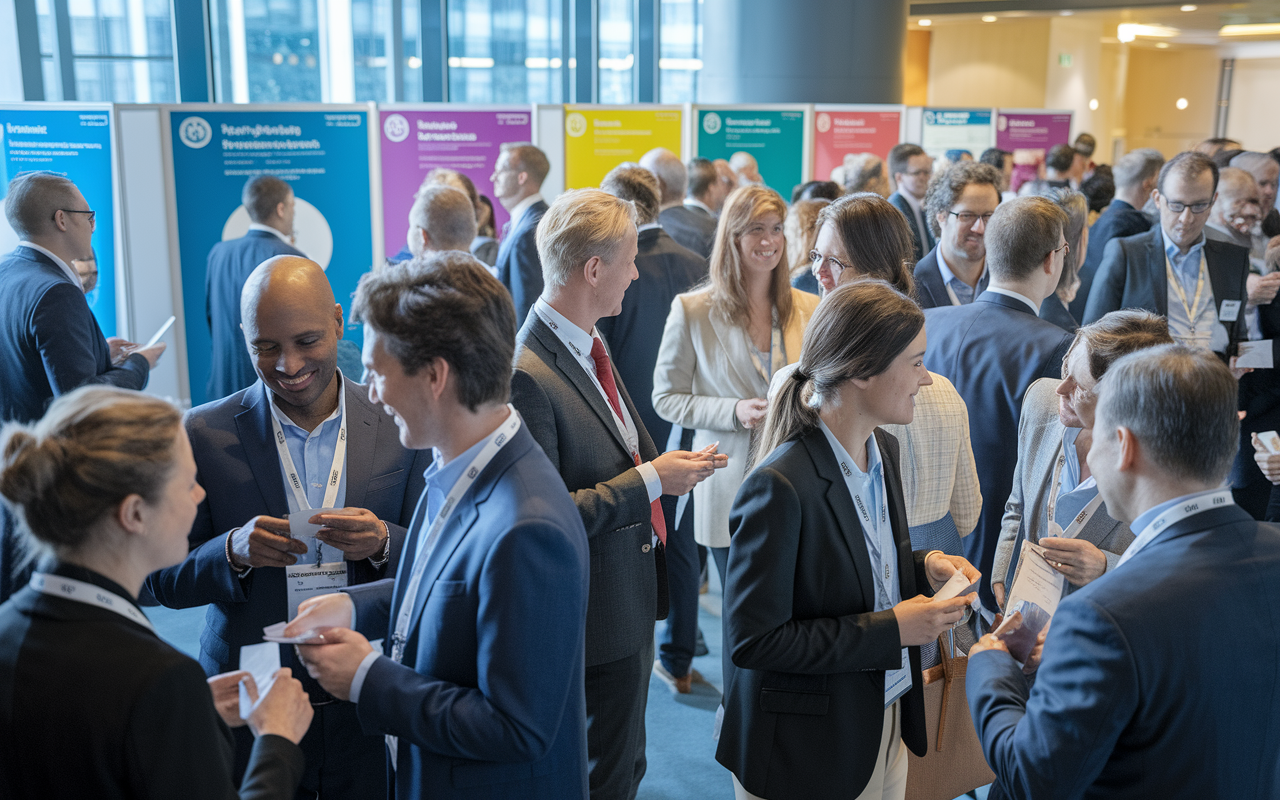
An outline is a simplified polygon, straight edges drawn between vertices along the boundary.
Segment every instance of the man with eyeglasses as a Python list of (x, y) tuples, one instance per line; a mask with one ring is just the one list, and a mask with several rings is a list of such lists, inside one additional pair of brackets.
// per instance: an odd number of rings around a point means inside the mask
[(982, 511), (975, 531), (964, 539), (965, 556), (984, 576), (980, 591), (988, 623), (997, 607), (990, 585), (1006, 578), (991, 574), (1005, 506), (1012, 489), (1022, 400), (1029, 386), (1040, 378), (1060, 378), (1062, 360), (1074, 336), (1038, 316), (1041, 303), (1055, 293), (1069, 248), (1064, 235), (1068, 215), (1055, 202), (1039, 196), (1012, 199), (996, 208), (985, 231), (987, 266), (991, 275), (989, 287), (971, 304), (932, 308), (925, 311), (928, 346), (924, 360), (927, 369), (950, 380), (968, 408), (972, 448), (982, 496)]
[(923, 205), (932, 170), (933, 159), (919, 146), (911, 143), (900, 143), (891, 149), (888, 156), (888, 166), (896, 190), (887, 198), (906, 218), (912, 234), (914, 258), (918, 261), (937, 244), (927, 223)]
[[(89, 383), (109, 384), (130, 389), (142, 389), (165, 347), (164, 342), (143, 350), (129, 342), (120, 342), (119, 363), (113, 363), (112, 351), (86, 301), (80, 277), (71, 262), (91, 258), (95, 215), (73, 181), (50, 172), (29, 172), (14, 178), (8, 185), (5, 207), (6, 218), (20, 240), (14, 252), (0, 258), (0, 286), (4, 286), (4, 302), (0, 304), (0, 422), (31, 422), (41, 418), (52, 399)], [(16, 530), (11, 517), (0, 508), (0, 602), (22, 583), (11, 572), (17, 555), (11, 534)]]
[(1226, 355), (1234, 350), (1235, 343), (1246, 338), (1247, 279), (1249, 272), (1249, 251), (1242, 247), (1206, 238), (1203, 233), (1218, 190), (1219, 168), (1209, 157), (1191, 150), (1177, 155), (1163, 166), (1154, 195), (1160, 217), (1159, 224), (1148, 232), (1114, 240), (1108, 244), (1092, 286), (1083, 321), (1086, 325), (1119, 308), (1142, 308), (1167, 317), (1174, 341)]
[(968, 305), (987, 288), (986, 249), (984, 238), (987, 224), (1000, 202), (1001, 172), (988, 164), (968, 161), (953, 165), (930, 183), (925, 196), (925, 215), (939, 243), (917, 263), (914, 273), (918, 301), (923, 308)]

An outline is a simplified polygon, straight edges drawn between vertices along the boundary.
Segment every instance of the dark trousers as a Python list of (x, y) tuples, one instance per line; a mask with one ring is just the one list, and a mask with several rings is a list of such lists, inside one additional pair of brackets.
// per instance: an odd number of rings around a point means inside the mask
[[(388, 793), (387, 770), (387, 752), (384, 737), (364, 735), (354, 704), (343, 701), (313, 707), (314, 715), (310, 728), (299, 744), (307, 760), (304, 774), (294, 800), (386, 800)], [(236, 784), (242, 779), (254, 738), (246, 725), (236, 729)]]
[(670, 604), (665, 627), (659, 632), (658, 655), (665, 669), (674, 677), (683, 677), (689, 673), (695, 653), (698, 630), (698, 599), (701, 580), (698, 546), (694, 540), (693, 511), (693, 499), (691, 495), (676, 526), (673, 527), (677, 497), (663, 496), (663, 509), (668, 521), (668, 535), (665, 552)]
[(586, 668), (587, 739), (590, 795), (591, 800), (633, 800), (646, 770), (645, 744), (645, 713), (655, 648), (651, 641), (638, 652), (619, 660)]

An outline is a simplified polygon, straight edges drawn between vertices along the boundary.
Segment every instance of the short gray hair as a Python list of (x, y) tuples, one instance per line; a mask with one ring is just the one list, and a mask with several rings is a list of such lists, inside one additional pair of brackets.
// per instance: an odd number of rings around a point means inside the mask
[(1226, 481), (1239, 445), (1238, 384), (1224, 363), (1214, 353), (1175, 344), (1135, 352), (1116, 361), (1099, 382), (1096, 435), (1114, 436), (1114, 427), (1125, 427), (1132, 432), (1155, 465), (1171, 477), (1215, 484)]
[(1138, 187), (1158, 174), (1165, 161), (1164, 157), (1159, 151), (1152, 148), (1140, 148), (1127, 153), (1118, 160), (1113, 168), (1113, 176), (1115, 184), (1118, 188)]
[(1045, 195), (1066, 213), (1067, 220), (1063, 228), (1063, 235), (1070, 247), (1064, 258), (1064, 264), (1057, 289), (1064, 289), (1074, 284), (1085, 255), (1080, 246), (1089, 213), (1088, 201), (1081, 192), (1068, 188), (1051, 188)]
[(600, 189), (622, 200), (630, 201), (635, 205), (639, 224), (649, 224), (657, 221), (660, 207), (659, 194), (659, 179), (654, 173), (638, 164), (627, 162), (616, 167), (604, 177)]
[(5, 204), (5, 213), (9, 224), (21, 239), (29, 239), (40, 235), (52, 228), (54, 216), (57, 210), (70, 207), (75, 201), (76, 186), (72, 181), (61, 175), (45, 171), (22, 173), (9, 182)]
[(656, 177), (660, 188), (659, 197), (661, 204), (675, 203), (680, 201), (684, 195), (689, 172), (676, 154), (665, 148), (654, 148), (643, 155), (640, 160), (640, 166), (652, 172)]
[(633, 204), (596, 189), (578, 189), (561, 194), (552, 204), (538, 225), (536, 239), (545, 285), (550, 288), (561, 288), (567, 285), (572, 274), (582, 268), (589, 259), (598, 256), (609, 261), (616, 255), (627, 233), (636, 229), (637, 213)]
[(468, 253), (472, 240), (476, 238), (477, 226), (475, 208), (465, 193), (451, 186), (441, 185), (430, 185), (419, 190), (409, 214), (409, 224), (427, 232), (433, 250), (454, 250)]

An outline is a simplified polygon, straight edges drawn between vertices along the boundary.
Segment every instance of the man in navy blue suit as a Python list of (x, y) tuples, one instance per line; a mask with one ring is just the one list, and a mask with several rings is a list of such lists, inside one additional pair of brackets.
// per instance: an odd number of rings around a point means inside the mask
[[(85, 299), (82, 283), (71, 262), (91, 258), (95, 214), (73, 182), (58, 174), (31, 171), (15, 178), (8, 184), (5, 206), (7, 220), (20, 239), (17, 249), (0, 259), (0, 283), (6, 295), (0, 306), (0, 423), (12, 421), (27, 423), (41, 418), (52, 399), (86, 384), (101, 383), (141, 390), (165, 347), (164, 342), (143, 350), (122, 339), (106, 340)], [(13, 534), (16, 522), (4, 508), (0, 508), (0, 602), (26, 581), (13, 570), (23, 558)]]
[(249, 275), (260, 264), (270, 258), (281, 255), (304, 256), (292, 243), (295, 202), (293, 191), (287, 182), (271, 175), (261, 175), (249, 178), (242, 191), (242, 202), (251, 220), (248, 232), (241, 238), (216, 243), (208, 254), (205, 288), (206, 294), (206, 319), (210, 328), (212, 349), (210, 374), (207, 383), (207, 400), (212, 401), (228, 396), (253, 384), (257, 379), (253, 365), (246, 351), (241, 326), (241, 291)]
[(990, 279), (984, 238), (987, 224), (1000, 202), (1001, 172), (988, 164), (970, 161), (956, 163), (930, 182), (925, 201), (925, 218), (937, 240), (937, 245), (920, 259), (914, 270), (917, 299), (922, 308), (967, 305), (985, 290)]
[(972, 445), (982, 493), (982, 512), (975, 532), (964, 540), (966, 558), (984, 574), (980, 594), (989, 611), (997, 608), (990, 584), (1005, 578), (991, 575), (1004, 507), (1011, 491), (1016, 464), (1017, 437), (1022, 400), (1027, 388), (1040, 377), (1061, 377), (1061, 364), (1073, 335), (1038, 317), (1040, 304), (1056, 290), (1067, 248), (1063, 230), (1068, 217), (1053, 201), (1038, 196), (1011, 200), (997, 207), (985, 229), (986, 258), (992, 281), (985, 292), (969, 305), (935, 308), (926, 310), (927, 349), (924, 362), (930, 371), (943, 375), (953, 383), (968, 407)]
[(542, 151), (530, 143), (507, 143), (502, 145), (491, 180), (497, 199), (509, 213), (510, 218), (504, 229), (496, 263), (497, 277), (509, 291), (513, 299), (518, 329), (523, 323), (534, 302), (541, 294), (543, 287), (542, 267), (537, 248), (536, 237), (538, 224), (548, 208), (540, 193), (541, 186), (550, 170), (549, 161)]
[[(190, 553), (183, 563), (151, 575), (146, 586), (163, 605), (179, 608), (209, 604), (199, 660), (210, 675), (238, 668), (241, 647), (262, 642), (263, 627), (286, 620), (306, 595), (293, 589), (302, 580), (333, 587), (366, 583), (392, 575), (430, 455), (403, 449), (392, 422), (367, 398), (364, 389), (337, 371), (337, 355), (344, 314), (318, 264), (292, 255), (263, 262), (249, 277), (244, 290), (242, 346), (247, 346), (260, 379), (249, 388), (192, 410), (185, 421), (205, 496), (189, 536)], [(337, 702), (293, 664), (316, 708), (311, 727), (301, 744), (308, 763), (298, 797), (376, 798), (385, 796), (386, 773), (380, 737), (361, 735), (353, 705)], [(321, 526), (310, 549), (298, 538), (288, 518), (297, 512)], [(241, 733), (237, 739), (237, 770), (245, 769), (253, 738)], [(285, 650), (282, 663), (292, 664), (292, 650)], [(317, 565), (308, 575), (298, 571), (307, 565)]]
[(1226, 366), (1209, 352), (1170, 345), (1126, 356), (1110, 368), (1097, 387), (1096, 423), (1088, 463), (1110, 515), (1129, 523), (1136, 536), (1116, 568), (1060, 601), (1039, 658), (1034, 650), (1024, 669), (1036, 673), (1033, 687), (1002, 641), (989, 633), (970, 650), (966, 686), (972, 716), (987, 759), (1008, 794), (1016, 798), (1276, 798), (1280, 752), (1280, 616), (1280, 529), (1255, 521), (1235, 505), (1224, 483), (1238, 444), (1236, 381)]
[[(370, 398), (393, 414), (405, 447), (435, 449), (438, 458), (430, 469), (396, 578), (311, 601), (285, 631), (292, 636), (319, 626), (324, 643), (298, 647), (309, 671), (333, 694), (354, 701), (365, 731), (387, 735), (397, 798), (476, 798), (520, 800), (584, 800), (587, 796), (586, 712), (584, 690), (586, 617), (591, 565), (584, 526), (565, 485), (517, 412), (508, 404), (515, 333), (513, 308), (508, 294), (478, 261), (460, 253), (443, 253), (363, 277), (352, 310), (365, 324), (364, 362), (370, 378)], [(379, 651), (364, 636), (386, 638)]]
[(892, 148), (888, 155), (888, 167), (897, 190), (887, 198), (905, 217), (911, 230), (914, 259), (919, 262), (937, 243), (930, 227), (924, 205), (925, 197), (932, 171), (933, 160), (918, 144), (900, 143)]

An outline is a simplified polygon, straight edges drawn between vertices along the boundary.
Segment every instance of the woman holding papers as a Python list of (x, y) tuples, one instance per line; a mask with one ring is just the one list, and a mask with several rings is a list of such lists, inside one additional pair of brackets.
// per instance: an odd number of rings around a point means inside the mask
[[(180, 562), (187, 554), (187, 534), (204, 491), (195, 480), (196, 468), (177, 408), (134, 391), (90, 386), (58, 398), (40, 421), (32, 425), (9, 424), (0, 433), (0, 495), (26, 524), (30, 537), (53, 556), (40, 564), (30, 583), (0, 607), (0, 798), (236, 798), (232, 779), (232, 738), (224, 719), (241, 725), (235, 710), (240, 675), (219, 676), (207, 682), (199, 664), (161, 641), (135, 600), (148, 573)], [(259, 737), (239, 793), (240, 798), (292, 798), (304, 764), (298, 744), (313, 714), (301, 684), (283, 669), (247, 721)]]
[(1078, 330), (1063, 364), (1063, 380), (1042, 379), (1032, 384), (1026, 393), (1019, 424), (1018, 461), (1012, 491), (1005, 508), (992, 577), (994, 595), (1004, 607), (1007, 589), (1023, 540), (1045, 547), (1049, 563), (1067, 578), (1067, 593), (1092, 581), (1114, 567), (1134, 537), (1128, 525), (1109, 516), (1085, 461), (1092, 438), (1094, 389), (1112, 363), (1125, 354), (1172, 342), (1165, 319), (1145, 311), (1132, 309), (1112, 312)]
[(921, 755), (927, 747), (919, 648), (959, 621), (970, 597), (926, 598), (959, 572), (965, 585), (979, 581), (980, 574), (962, 557), (911, 549), (900, 477), (898, 443), (878, 426), (911, 422), (917, 392), (932, 381), (922, 362), (925, 346), (924, 315), (911, 299), (880, 280), (861, 280), (836, 288), (819, 305), (804, 336), (798, 367), (773, 396), (759, 446), (760, 458), (737, 494), (729, 521), (733, 533), (725, 592), (725, 644), (735, 670), (728, 679), (717, 759), (734, 773), (737, 797), (782, 800), (822, 797), (903, 798), (907, 768), (906, 746)]

